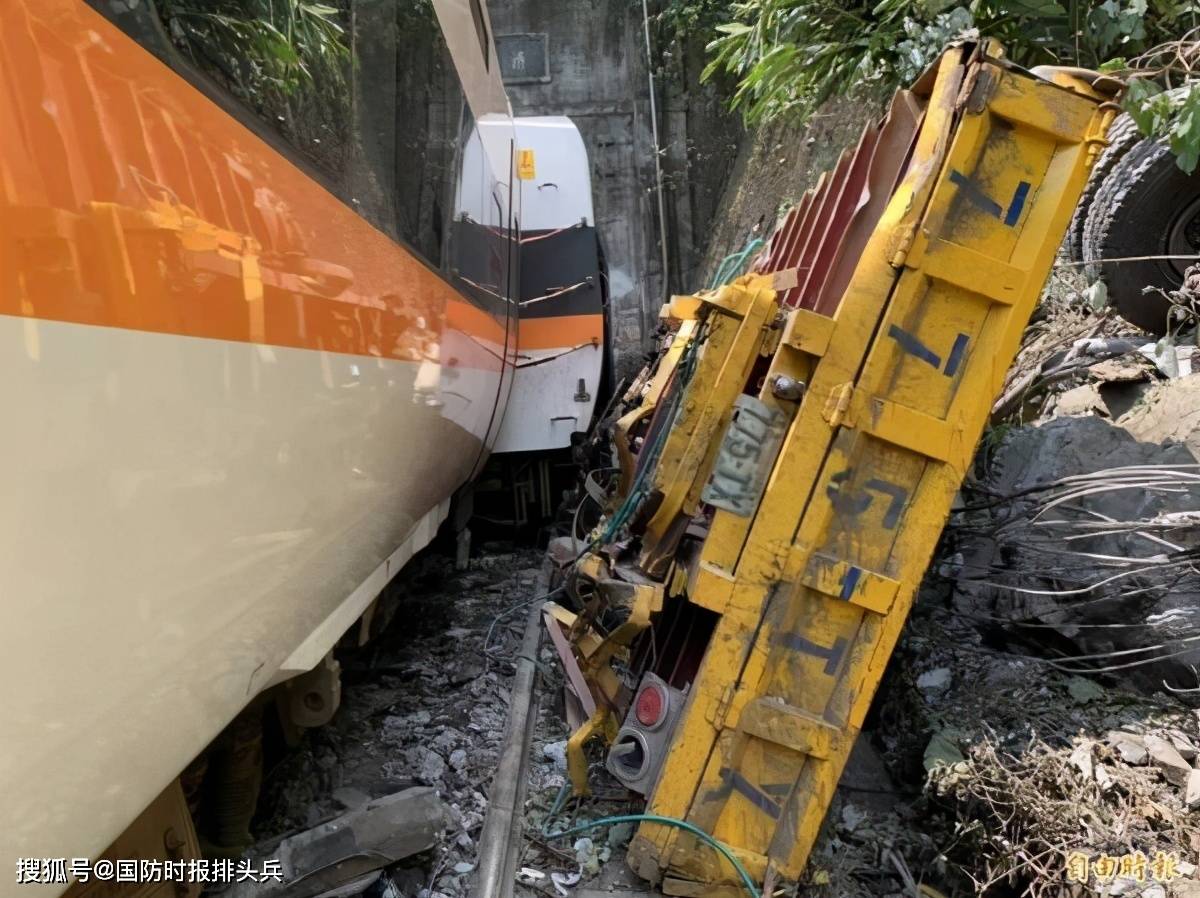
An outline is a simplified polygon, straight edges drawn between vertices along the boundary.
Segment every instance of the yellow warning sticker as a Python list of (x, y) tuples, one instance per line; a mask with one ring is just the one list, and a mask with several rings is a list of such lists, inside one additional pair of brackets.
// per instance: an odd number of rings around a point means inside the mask
[(535, 158), (534, 151), (530, 149), (520, 149), (518, 152), (518, 177), (522, 180), (532, 180), (536, 177), (535, 170)]

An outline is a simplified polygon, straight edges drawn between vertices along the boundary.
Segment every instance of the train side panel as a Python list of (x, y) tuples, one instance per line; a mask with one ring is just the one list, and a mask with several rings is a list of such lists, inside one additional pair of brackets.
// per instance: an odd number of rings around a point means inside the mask
[[(0, 859), (11, 866), (16, 857), (95, 857), (263, 689), (315, 664), (409, 556), (431, 539), (453, 493), (486, 454), (516, 340), (509, 309), (511, 196), (499, 195), (484, 267), (502, 286), (500, 298), (479, 295), (453, 277), (467, 263), (449, 228), (430, 223), (428, 247), (420, 249), (372, 225), (350, 199), (336, 195), (95, 11), (76, 0), (12, 0), (0, 6), (0, 340), (0, 496), (0, 595), (3, 599), (0, 782)], [(436, 214), (450, 208), (457, 169), (450, 167), (445, 198), (427, 204)], [(504, 169), (491, 174), (493, 183), (512, 183)]]

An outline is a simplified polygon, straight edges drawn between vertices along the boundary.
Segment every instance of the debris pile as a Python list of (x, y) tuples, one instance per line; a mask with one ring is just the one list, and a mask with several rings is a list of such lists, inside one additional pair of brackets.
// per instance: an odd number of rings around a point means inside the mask
[(289, 753), (276, 769), (269, 771), (256, 828), (262, 854), (277, 851), (283, 837), (303, 833), (413, 787), (431, 787), (439, 794), (447, 818), (433, 849), (343, 887), (339, 895), (365, 894), (379, 898), (455, 898), (467, 895), (499, 746), (504, 734), (513, 657), (525, 616), (506, 612), (533, 596), (541, 558), (534, 550), (494, 552), (472, 562), (471, 570), (456, 571), (450, 558), (431, 553), (415, 561), (389, 589), (399, 592), (396, 615), (390, 626), (366, 647), (341, 654), (344, 684), (342, 705), (331, 724), (306, 733), (298, 750)]

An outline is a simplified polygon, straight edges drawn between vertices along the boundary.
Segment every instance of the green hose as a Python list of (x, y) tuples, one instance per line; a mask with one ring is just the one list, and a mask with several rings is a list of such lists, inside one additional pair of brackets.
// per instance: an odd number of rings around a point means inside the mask
[(710, 289), (715, 289), (737, 276), (745, 268), (747, 257), (763, 246), (765, 242), (760, 238), (752, 238), (740, 252), (733, 253), (725, 257), (719, 265), (710, 285)]
[(693, 824), (678, 819), (652, 814), (632, 814), (604, 818), (588, 823), (573, 827), (563, 832), (553, 834), (549, 838), (560, 838), (599, 827), (629, 822), (649, 822), (676, 827), (692, 834), (713, 847), (729, 861), (738, 873), (748, 893), (754, 898), (761, 898), (760, 893), (746, 870), (725, 845)]

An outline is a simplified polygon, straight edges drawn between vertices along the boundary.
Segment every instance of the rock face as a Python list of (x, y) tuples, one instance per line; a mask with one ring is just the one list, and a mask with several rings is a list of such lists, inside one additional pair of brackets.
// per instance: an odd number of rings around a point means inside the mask
[[(1105, 667), (1145, 691), (1161, 690), (1164, 681), (1180, 687), (1195, 685), (1190, 666), (1200, 662), (1200, 648), (1186, 639), (1200, 624), (1200, 577), (1185, 558), (1200, 545), (1200, 529), (1190, 520), (1200, 507), (1200, 471), (1190, 450), (1177, 443), (1140, 442), (1124, 429), (1098, 417), (1066, 417), (1011, 430), (994, 453), (983, 483), (987, 494), (998, 498), (964, 517), (963, 562), (952, 597), (960, 611), (986, 618), (1024, 623), (1030, 639), (1053, 640), (1069, 655), (1093, 656), (1077, 665), (1079, 672)], [(1143, 432), (1150, 433), (1151, 410), (1138, 411)]]

